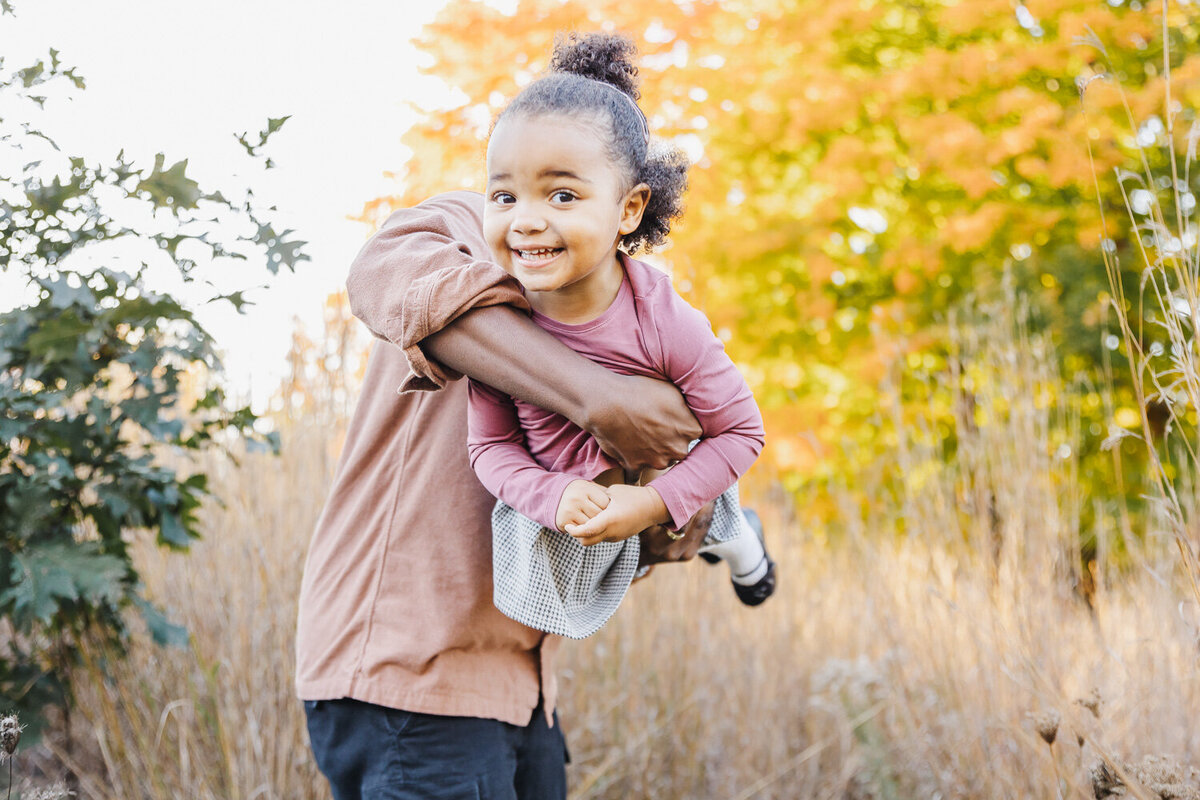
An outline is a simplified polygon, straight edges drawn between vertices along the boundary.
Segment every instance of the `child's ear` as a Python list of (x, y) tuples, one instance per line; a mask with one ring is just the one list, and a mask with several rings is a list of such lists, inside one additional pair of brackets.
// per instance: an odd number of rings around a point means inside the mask
[(631, 189), (622, 200), (622, 212), (619, 231), (622, 236), (627, 235), (635, 231), (640, 224), (651, 195), (651, 189), (646, 183), (640, 183)]

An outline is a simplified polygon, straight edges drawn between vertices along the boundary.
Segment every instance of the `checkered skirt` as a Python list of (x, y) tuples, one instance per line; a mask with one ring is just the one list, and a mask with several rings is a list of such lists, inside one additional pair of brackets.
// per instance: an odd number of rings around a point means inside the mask
[[(616, 543), (604, 542), (585, 547), (568, 534), (545, 527), (519, 513), (503, 502), (497, 502), (492, 512), (494, 604), (506, 616), (536, 629), (576, 639), (584, 638), (598, 631), (616, 611), (636, 573), (640, 551), (640, 536)], [(736, 483), (714, 501), (713, 516), (704, 545), (728, 541), (742, 533), (741, 512)]]

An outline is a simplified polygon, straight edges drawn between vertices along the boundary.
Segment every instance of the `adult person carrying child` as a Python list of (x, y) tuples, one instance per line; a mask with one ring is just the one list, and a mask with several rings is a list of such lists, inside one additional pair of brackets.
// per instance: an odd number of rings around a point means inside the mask
[[(297, 646), (297, 691), (305, 704), (314, 753), (337, 798), (448, 798), (485, 796), (535, 798), (565, 797), (565, 743), (553, 717), (556, 689), (552, 661), (559, 639), (505, 618), (492, 604), (491, 513), (494, 500), (471, 471), (467, 451), (467, 384), (462, 374), (574, 420), (629, 469), (662, 468), (684, 457), (701, 429), (674, 386), (651, 378), (615, 375), (567, 348), (530, 321), (518, 283), (490, 261), (481, 226), (483, 199), (475, 193), (453, 192), (393, 214), (356, 257), (347, 282), (352, 308), (382, 342), (376, 342), (324, 512), (316, 525), (300, 595)], [(690, 559), (704, 538), (706, 525), (696, 519), (680, 541), (659, 530), (643, 536), (643, 561)]]

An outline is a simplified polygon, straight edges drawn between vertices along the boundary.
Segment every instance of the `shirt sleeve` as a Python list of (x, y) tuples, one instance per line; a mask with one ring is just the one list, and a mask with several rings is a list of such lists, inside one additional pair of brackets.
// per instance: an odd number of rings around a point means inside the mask
[(557, 510), (566, 486), (581, 476), (548, 471), (538, 464), (528, 450), (512, 397), (471, 379), (468, 389), (468, 449), (471, 466), (483, 485), (495, 496), (525, 516), (553, 530), (557, 529), (556, 522)]
[(470, 192), (453, 192), (437, 196), (415, 207), (394, 212), (354, 258), (347, 280), (347, 290), (352, 311), (377, 337), (403, 348), (412, 370), (401, 390), (437, 389), (462, 375), (426, 357), (420, 342), (473, 308), (503, 304), (529, 309), (518, 282), (491, 262), (482, 232), (482, 197)]
[(748, 470), (760, 453), (764, 443), (763, 421), (753, 395), (740, 372), (725, 352), (723, 344), (713, 333), (708, 319), (670, 288), (668, 279), (658, 284), (651, 304), (654, 320), (653, 331), (658, 336), (664, 370), (668, 377), (680, 390), (702, 428), (702, 437), (686, 458), (648, 484), (658, 492), (671, 515), (673, 528), (681, 529), (699, 509), (729, 488)]

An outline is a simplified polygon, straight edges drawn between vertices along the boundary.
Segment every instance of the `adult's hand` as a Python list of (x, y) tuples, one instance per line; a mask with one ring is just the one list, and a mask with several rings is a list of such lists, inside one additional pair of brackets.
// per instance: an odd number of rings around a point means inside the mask
[(639, 566), (649, 566), (659, 563), (691, 560), (699, 550), (708, 531), (713, 512), (713, 504), (710, 502), (701, 508), (682, 530), (683, 538), (673, 539), (664, 526), (655, 526), (641, 533), (640, 544)]
[(687, 456), (689, 443), (701, 435), (701, 427), (676, 387), (668, 382), (643, 376), (612, 375), (612, 381), (591, 396), (583, 427), (596, 439), (603, 451), (616, 459), (628, 470), (639, 471), (646, 468), (664, 469)]

